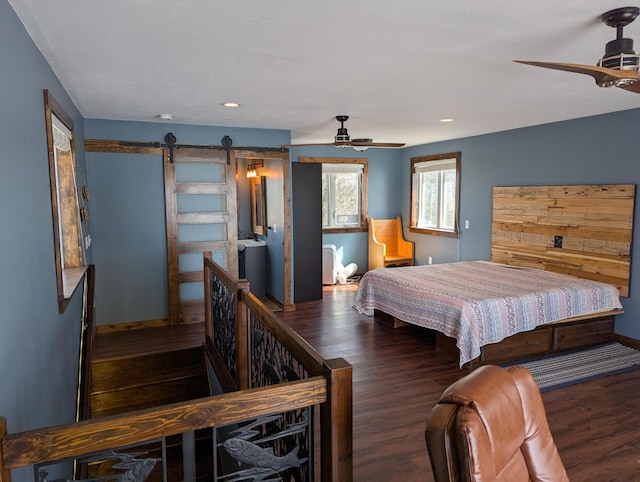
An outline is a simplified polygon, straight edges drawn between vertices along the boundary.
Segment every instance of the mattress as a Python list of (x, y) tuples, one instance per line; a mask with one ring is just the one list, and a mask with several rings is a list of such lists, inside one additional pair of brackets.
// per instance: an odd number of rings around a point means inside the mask
[(478, 357), (482, 346), (498, 342), (511, 335), (533, 329), (540, 325), (574, 317), (622, 308), (617, 289), (608, 284), (532, 268), (516, 267), (481, 260), (434, 265), (377, 269), (364, 273), (355, 296), (355, 308), (362, 313), (376, 308), (403, 321), (435, 330), (455, 339), (460, 352), (460, 366)]

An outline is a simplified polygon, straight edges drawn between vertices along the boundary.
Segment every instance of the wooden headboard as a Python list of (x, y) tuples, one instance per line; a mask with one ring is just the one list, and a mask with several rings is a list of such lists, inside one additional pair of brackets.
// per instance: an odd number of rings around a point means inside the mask
[(629, 286), (635, 188), (632, 184), (614, 185), (533, 186), (493, 187), (492, 261), (517, 266), (533, 267), (608, 283), (617, 287), (621, 296), (629, 296)]

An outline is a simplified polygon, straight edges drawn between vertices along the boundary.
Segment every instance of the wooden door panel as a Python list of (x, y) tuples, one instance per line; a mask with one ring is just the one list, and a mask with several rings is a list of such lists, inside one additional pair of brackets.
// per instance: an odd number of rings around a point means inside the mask
[(192, 262), (181, 262), (181, 256), (195, 256), (201, 259), (203, 251), (212, 251), (215, 259), (234, 275), (238, 275), (237, 244), (237, 213), (235, 165), (227, 164), (225, 152), (196, 149), (175, 149), (174, 154), (174, 163), (170, 163), (165, 153), (165, 192), (169, 280), (169, 311), (171, 324), (204, 322), (203, 302), (202, 269), (201, 264)]

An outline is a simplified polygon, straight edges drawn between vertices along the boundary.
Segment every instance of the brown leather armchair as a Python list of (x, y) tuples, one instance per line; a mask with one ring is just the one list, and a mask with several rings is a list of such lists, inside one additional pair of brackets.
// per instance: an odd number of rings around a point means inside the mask
[(477, 369), (447, 388), (432, 411), (427, 423), (425, 435), (433, 472), (436, 482), (473, 481), (502, 481), (507, 482), (530, 481), (569, 481), (550, 431), (539, 389), (529, 371), (522, 367), (517, 366), (506, 369), (488, 364)]

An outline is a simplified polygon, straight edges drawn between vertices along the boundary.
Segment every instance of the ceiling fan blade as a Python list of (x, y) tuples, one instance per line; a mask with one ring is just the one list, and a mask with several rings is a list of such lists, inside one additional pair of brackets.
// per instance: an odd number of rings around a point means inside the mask
[(563, 70), (567, 72), (574, 72), (577, 74), (584, 74), (589, 75), (595, 79), (598, 85), (614, 80), (621, 80), (625, 79), (634, 80), (638, 80), (638, 72), (634, 70), (621, 70), (609, 69), (595, 65), (573, 64), (568, 64), (557, 62), (535, 62), (527, 60), (513, 60), (521, 64), (532, 65), (535, 67), (543, 67), (546, 69)]
[(315, 146), (336, 146), (339, 144), (333, 143), (303, 143), (301, 144), (283, 144), (279, 146), (282, 147), (296, 147)]
[[(601, 87), (609, 87), (614, 86), (626, 90), (640, 94), (640, 73), (636, 70), (625, 70), (609, 69), (595, 65), (571, 64), (567, 64), (556, 62), (534, 62), (526, 60), (513, 60), (521, 64), (532, 65), (535, 67), (543, 67), (546, 69), (563, 70), (566, 72), (573, 72), (577, 74), (585, 74), (594, 78), (597, 84)], [(623, 85), (615, 85), (618, 81)]]
[[(601, 86), (611, 81), (624, 80), (638, 81), (640, 78), (637, 71), (633, 70), (618, 70), (595, 66), (579, 64), (545, 62), (514, 60), (515, 62), (540, 67), (589, 75), (594, 78), (597, 84)], [(634, 84), (626, 86), (626, 90), (637, 92), (637, 90), (630, 89)]]
[(284, 144), (279, 147), (294, 147), (317, 146), (347, 147), (374, 147), (393, 148), (397, 148), (402, 147), (406, 144), (402, 143), (388, 143), (366, 142), (344, 142), (322, 143), (313, 143), (291, 144)]
[(364, 150), (369, 147), (394, 148), (404, 147), (405, 143), (379, 143), (375, 142), (370, 138), (357, 138), (351, 139), (346, 128), (345, 129), (344, 124), (349, 118), (349, 116), (343, 115), (337, 115), (336, 119), (341, 125), (335, 137), (335, 142), (329, 143), (314, 143), (288, 144), (280, 145), (281, 148), (289, 147), (320, 146), (347, 147), (357, 148), (359, 147), (366, 148), (364, 149), (356, 149), (361, 151)]
[(402, 143), (392, 143), (370, 142), (362, 142), (352, 141), (349, 145), (353, 146), (362, 147), (374, 147), (397, 148), (402, 147), (406, 144)]

